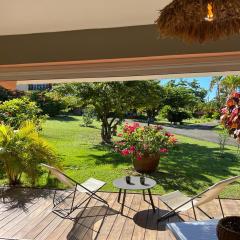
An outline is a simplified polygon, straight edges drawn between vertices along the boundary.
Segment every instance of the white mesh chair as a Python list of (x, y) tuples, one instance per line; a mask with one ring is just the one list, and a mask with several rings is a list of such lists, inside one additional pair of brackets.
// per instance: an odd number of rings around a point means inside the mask
[[(66, 196), (56, 197), (57, 190), (56, 189), (54, 195), (53, 200), (53, 204), (54, 206), (52, 211), (61, 217), (64, 218), (68, 217), (68, 215), (72, 213), (75, 209), (80, 208), (83, 204), (87, 202), (87, 204), (85, 204), (84, 208), (86, 208), (91, 199), (92, 198), (93, 198), (107, 205), (108, 207), (108, 203), (103, 199), (96, 194), (96, 192), (102, 188), (106, 183), (102, 181), (92, 178), (89, 179), (81, 184), (77, 182), (56, 168), (45, 164), (41, 164), (41, 165), (49, 170), (51, 174), (55, 176), (58, 180), (67, 186), (71, 188), (70, 192), (71, 193)], [(86, 198), (79, 203), (75, 204), (75, 201), (76, 193), (79, 192), (87, 195), (87, 198)], [(64, 202), (65, 200), (70, 198), (70, 208), (63, 208), (65, 209), (60, 208), (60, 204)]]
[(193, 210), (195, 219), (197, 220), (197, 218), (195, 208), (199, 209), (204, 214), (211, 219), (213, 218), (209, 216), (209, 215), (200, 208), (200, 206), (213, 200), (217, 198), (218, 198), (219, 202), (219, 203), (223, 217), (224, 217), (224, 213), (219, 195), (228, 185), (240, 179), (240, 176), (235, 176), (228, 179), (220, 181), (194, 197), (189, 197), (178, 191), (173, 192), (159, 197), (162, 202), (169, 208), (171, 209), (171, 211), (165, 214), (158, 219), (159, 222), (168, 218), (172, 216), (173, 215), (186, 211), (192, 208)]

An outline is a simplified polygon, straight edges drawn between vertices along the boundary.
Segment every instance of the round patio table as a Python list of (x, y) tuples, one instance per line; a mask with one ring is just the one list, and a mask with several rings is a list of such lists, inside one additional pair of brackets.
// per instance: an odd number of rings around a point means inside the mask
[(131, 176), (130, 184), (126, 182), (126, 177), (124, 177), (117, 179), (113, 181), (113, 185), (119, 189), (118, 201), (120, 204), (121, 194), (123, 189), (123, 198), (121, 210), (121, 213), (123, 213), (124, 206), (126, 197), (126, 194), (127, 190), (141, 190), (143, 191), (143, 195), (144, 201), (146, 201), (145, 194), (145, 190), (147, 190), (151, 203), (153, 210), (155, 213), (155, 208), (153, 200), (151, 193), (151, 188), (152, 188), (156, 185), (156, 181), (150, 178), (145, 177), (145, 181), (144, 185), (140, 183), (140, 177), (135, 176)]

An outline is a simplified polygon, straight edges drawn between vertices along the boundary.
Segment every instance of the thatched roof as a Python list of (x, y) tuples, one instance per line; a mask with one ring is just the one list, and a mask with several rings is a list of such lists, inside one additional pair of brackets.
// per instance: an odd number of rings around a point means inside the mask
[[(240, 33), (240, 0), (174, 0), (162, 10), (160, 11), (160, 15), (156, 22), (159, 28), (161, 36), (166, 37), (176, 37), (180, 38), (185, 41), (190, 42), (199, 42), (201, 43), (207, 41), (216, 40), (220, 38)], [(205, 21), (208, 13), (208, 3), (212, 4), (212, 8), (214, 16), (213, 21)]]

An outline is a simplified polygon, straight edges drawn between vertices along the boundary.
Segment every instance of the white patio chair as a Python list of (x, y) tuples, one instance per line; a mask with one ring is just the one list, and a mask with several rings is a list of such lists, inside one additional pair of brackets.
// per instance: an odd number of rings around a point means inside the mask
[(197, 220), (196, 211), (195, 212), (195, 207), (205, 214), (208, 218), (213, 219), (209, 215), (200, 208), (200, 206), (213, 200), (217, 198), (218, 198), (219, 202), (219, 203), (223, 217), (224, 217), (224, 213), (223, 209), (219, 195), (228, 185), (240, 179), (240, 176), (235, 176), (224, 180), (223, 180), (215, 184), (199, 194), (191, 198), (178, 191), (173, 192), (159, 197), (162, 202), (169, 208), (171, 209), (171, 211), (165, 214), (158, 219), (158, 223), (159, 222), (172, 216), (173, 215), (186, 211), (192, 208), (194, 213), (195, 220)]
[[(47, 168), (50, 172), (53, 175), (61, 182), (67, 186), (71, 188), (70, 192), (71, 193), (66, 196), (58, 198), (56, 196), (57, 190), (55, 190), (53, 199), (53, 203), (54, 207), (53, 207), (52, 211), (61, 217), (64, 218), (68, 217), (73, 211), (81, 206), (86, 202), (88, 202), (87, 203), (84, 208), (86, 208), (92, 198), (93, 198), (105, 204), (109, 207), (107, 202), (96, 194), (96, 192), (102, 188), (106, 183), (102, 181), (92, 178), (91, 178), (86, 181), (82, 183), (79, 183), (74, 180), (62, 172), (58, 169), (54, 167), (50, 166), (46, 164), (41, 164), (42, 166)], [(87, 198), (85, 199), (81, 202), (75, 205), (74, 206), (75, 202), (76, 193), (78, 192), (87, 194)], [(71, 204), (70, 208), (66, 208), (62, 209), (58, 206), (67, 199), (71, 198), (69, 199), (71, 199), (70, 206)]]

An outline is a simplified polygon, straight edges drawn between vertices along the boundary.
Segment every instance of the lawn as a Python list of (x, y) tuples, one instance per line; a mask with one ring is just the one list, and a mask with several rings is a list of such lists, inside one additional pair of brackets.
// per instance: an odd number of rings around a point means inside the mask
[[(100, 144), (101, 140), (100, 135), (100, 125), (97, 121), (91, 128), (81, 126), (81, 117), (69, 116), (67, 117), (61, 117), (47, 120), (44, 125), (42, 134), (54, 147), (62, 159), (63, 168), (65, 172), (78, 181), (83, 181), (90, 177), (95, 177), (108, 183), (102, 190), (111, 191), (118, 191), (112, 186), (112, 181), (116, 178), (130, 174), (134, 174), (130, 160), (122, 157)], [(214, 183), (218, 181), (240, 173), (240, 158), (238, 158), (236, 148), (228, 146), (224, 157), (219, 156), (218, 145), (213, 143), (201, 141), (181, 136), (178, 136), (179, 142), (178, 147), (169, 154), (167, 158), (161, 159), (158, 171), (150, 176), (159, 183), (154, 189), (154, 193), (162, 194), (168, 192), (178, 189), (188, 194), (193, 195), (203, 190)], [(223, 194), (224, 197), (240, 198), (240, 183), (236, 183), (227, 189)], [(42, 186), (54, 186), (54, 181), (46, 181), (46, 174), (44, 174), (38, 184)]]

